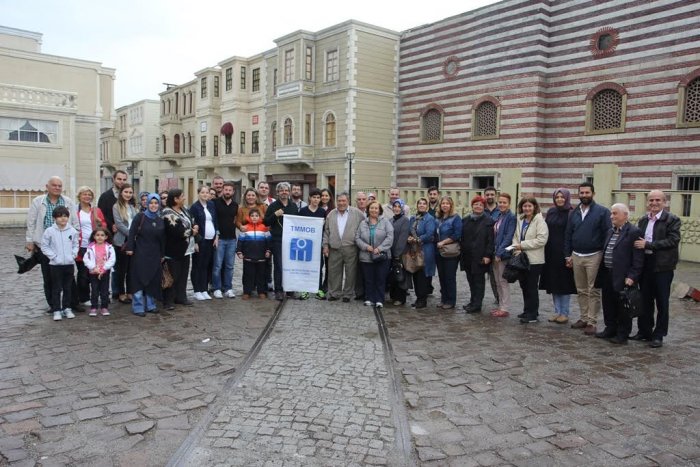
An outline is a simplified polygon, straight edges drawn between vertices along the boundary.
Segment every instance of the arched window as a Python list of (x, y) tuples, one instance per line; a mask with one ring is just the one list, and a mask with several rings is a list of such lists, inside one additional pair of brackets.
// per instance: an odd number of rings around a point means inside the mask
[(277, 125), (276, 121), (273, 121), (271, 125), (271, 132), (272, 150), (275, 151), (277, 147)]
[(678, 127), (700, 127), (700, 68), (686, 76), (681, 82), (678, 89), (679, 103), (679, 111), (677, 123)]
[(443, 136), (443, 114), (442, 109), (437, 108), (436, 106), (432, 106), (424, 111), (421, 116), (421, 142), (425, 144), (442, 142)]
[(614, 83), (603, 83), (592, 90), (587, 96), (586, 109), (586, 126), (587, 134), (603, 134), (624, 132), (625, 128), (626, 99), (627, 93), (623, 87)]
[(180, 152), (180, 136), (179, 134), (175, 134), (173, 143), (174, 145), (173, 150), (175, 154), (179, 154)]
[(328, 147), (332, 147), (336, 146), (336, 119), (334, 113), (328, 113), (325, 119), (325, 142), (324, 146)]
[(292, 145), (293, 143), (293, 127), (291, 118), (286, 118), (284, 121), (284, 145)]
[(495, 98), (491, 96), (485, 96), (475, 101), (472, 107), (472, 139), (495, 139), (500, 137), (500, 102)]
[(166, 148), (166, 136), (164, 135), (162, 135), (162, 140), (163, 154), (165, 154), (167, 153)]

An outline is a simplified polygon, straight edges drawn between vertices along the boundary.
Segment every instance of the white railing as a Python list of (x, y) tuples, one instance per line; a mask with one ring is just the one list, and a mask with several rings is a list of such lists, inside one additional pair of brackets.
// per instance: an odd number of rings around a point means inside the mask
[(46, 107), (56, 107), (71, 110), (77, 109), (77, 93), (65, 92), (23, 86), (4, 84), (0, 84), (0, 102), (6, 104), (32, 105)]

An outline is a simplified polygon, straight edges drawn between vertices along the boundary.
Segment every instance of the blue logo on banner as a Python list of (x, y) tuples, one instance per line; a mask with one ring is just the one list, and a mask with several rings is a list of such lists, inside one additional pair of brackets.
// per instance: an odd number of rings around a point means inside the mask
[(309, 239), (297, 238), (292, 238), (290, 244), (290, 259), (294, 261), (303, 261), (308, 262), (312, 261), (313, 242)]

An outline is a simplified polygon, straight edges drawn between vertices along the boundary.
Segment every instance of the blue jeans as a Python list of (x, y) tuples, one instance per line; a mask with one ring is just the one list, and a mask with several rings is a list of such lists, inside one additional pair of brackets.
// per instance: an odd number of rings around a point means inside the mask
[(156, 309), (156, 304), (155, 299), (151, 296), (143, 292), (143, 290), (140, 290), (132, 294), (132, 313), (143, 313), (147, 311), (152, 311)]
[[(223, 239), (219, 238), (217, 250), (213, 268), (213, 274), (212, 281), (214, 290), (228, 291), (232, 289), (232, 281), (234, 269), (234, 263), (237, 243), (237, 239)], [(223, 267), (223, 275), (222, 272), (222, 265)]]
[(568, 317), (570, 310), (570, 294), (552, 294), (553, 301), (555, 314), (557, 314)]

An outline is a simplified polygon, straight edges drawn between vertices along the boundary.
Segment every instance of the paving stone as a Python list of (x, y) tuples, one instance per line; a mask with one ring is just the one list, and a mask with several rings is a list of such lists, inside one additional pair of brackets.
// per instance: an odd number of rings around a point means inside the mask
[(419, 459), (424, 462), (444, 459), (447, 457), (445, 453), (437, 449), (429, 447), (422, 447), (417, 449)]
[(0, 415), (3, 415), (9, 413), (24, 411), (30, 409), (39, 408), (44, 407), (42, 403), (35, 401), (27, 402), (23, 403), (0, 406)]
[(91, 408), (85, 409), (76, 412), (76, 416), (78, 420), (82, 421), (99, 418), (103, 416), (103, 411), (101, 407), (95, 407)]
[(187, 415), (183, 414), (178, 416), (168, 418), (158, 419), (157, 425), (159, 429), (174, 430), (187, 430), (191, 428)]
[(71, 424), (74, 422), (71, 416), (67, 415), (59, 415), (61, 416), (49, 417), (42, 417), (40, 420), (41, 425), (47, 428), (58, 426)]
[(561, 449), (568, 449), (580, 447), (589, 443), (586, 439), (576, 435), (566, 435), (557, 437), (549, 441)]
[(181, 411), (173, 409), (174, 408), (163, 406), (156, 406), (152, 407), (149, 407), (142, 410), (141, 411), (142, 414), (149, 418), (157, 419), (174, 417), (173, 416), (181, 415)]
[(191, 399), (181, 403), (177, 404), (177, 408), (180, 410), (193, 410), (198, 408), (207, 407), (208, 404), (201, 400), (197, 399)]
[(527, 430), (527, 433), (532, 437), (536, 439), (546, 438), (557, 435), (556, 433), (550, 429), (546, 427), (540, 427), (542, 426), (533, 428)]
[(128, 423), (124, 426), (126, 430), (130, 435), (141, 434), (145, 433), (150, 430), (155, 426), (155, 422), (151, 420), (145, 420), (143, 421), (139, 421)]
[(111, 404), (106, 407), (110, 414), (116, 414), (135, 411), (139, 409), (139, 405), (132, 403), (119, 403), (115, 404)]

